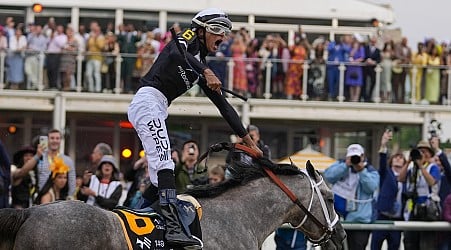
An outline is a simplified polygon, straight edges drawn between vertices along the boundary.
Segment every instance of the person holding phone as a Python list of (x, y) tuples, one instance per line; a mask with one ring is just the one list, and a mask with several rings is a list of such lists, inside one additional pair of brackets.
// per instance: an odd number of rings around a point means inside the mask
[(51, 171), (49, 167), (53, 163), (56, 158), (61, 158), (65, 165), (69, 166), (68, 181), (68, 195), (73, 196), (75, 192), (76, 173), (75, 168), (74, 162), (71, 158), (60, 151), (60, 147), (61, 143), (62, 135), (60, 131), (56, 129), (51, 129), (47, 135), (48, 139), (47, 148), (45, 144), (46, 139), (43, 137), (39, 139), (39, 143), (37, 146), (36, 153), (33, 158), (27, 161), (22, 168), (25, 170), (30, 170), (36, 167), (37, 175), (37, 182), (38, 192), (42, 190), (48, 179), (50, 175)]

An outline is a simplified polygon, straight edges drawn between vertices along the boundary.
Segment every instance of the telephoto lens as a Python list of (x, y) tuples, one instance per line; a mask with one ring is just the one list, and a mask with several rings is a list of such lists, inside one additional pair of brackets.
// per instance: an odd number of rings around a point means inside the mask
[(351, 156), (350, 160), (352, 164), (353, 164), (355, 165), (360, 163), (361, 159), (361, 157), (357, 155), (353, 155), (355, 156)]

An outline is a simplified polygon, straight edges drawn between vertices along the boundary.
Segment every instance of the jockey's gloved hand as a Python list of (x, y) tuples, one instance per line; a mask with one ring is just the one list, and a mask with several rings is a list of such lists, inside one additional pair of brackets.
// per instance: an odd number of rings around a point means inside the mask
[(261, 150), (257, 145), (252, 139), (249, 134), (246, 134), (242, 139), (245, 144), (246, 145), (254, 151), (255, 155), (254, 157), (261, 158), (263, 156), (263, 152)]

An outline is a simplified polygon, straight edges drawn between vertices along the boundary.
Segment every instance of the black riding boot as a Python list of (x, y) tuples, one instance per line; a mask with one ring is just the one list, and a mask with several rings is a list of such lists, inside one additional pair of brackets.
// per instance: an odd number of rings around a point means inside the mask
[(175, 180), (173, 171), (169, 169), (165, 169), (158, 172), (159, 193), (161, 213), (165, 220), (166, 224), (166, 230), (165, 237), (168, 245), (185, 246), (191, 246), (198, 245), (201, 243), (199, 241), (194, 239), (190, 236), (184, 231), (178, 216), (178, 213), (176, 205), (176, 199)]
[(156, 187), (152, 184), (150, 184), (145, 190), (143, 194), (142, 193), (142, 197), (146, 199), (150, 204), (152, 204), (157, 201), (159, 197), (158, 192), (158, 188)]

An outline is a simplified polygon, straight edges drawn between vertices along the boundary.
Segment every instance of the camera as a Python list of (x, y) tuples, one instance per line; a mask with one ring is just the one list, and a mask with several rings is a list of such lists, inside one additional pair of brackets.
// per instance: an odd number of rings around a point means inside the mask
[(351, 156), (350, 160), (353, 165), (356, 165), (360, 163), (361, 161), (361, 156), (355, 155), (353, 156)]
[(410, 157), (412, 160), (413, 161), (419, 160), (423, 158), (422, 157), (421, 151), (416, 148), (415, 148), (411, 150), (410, 153)]

